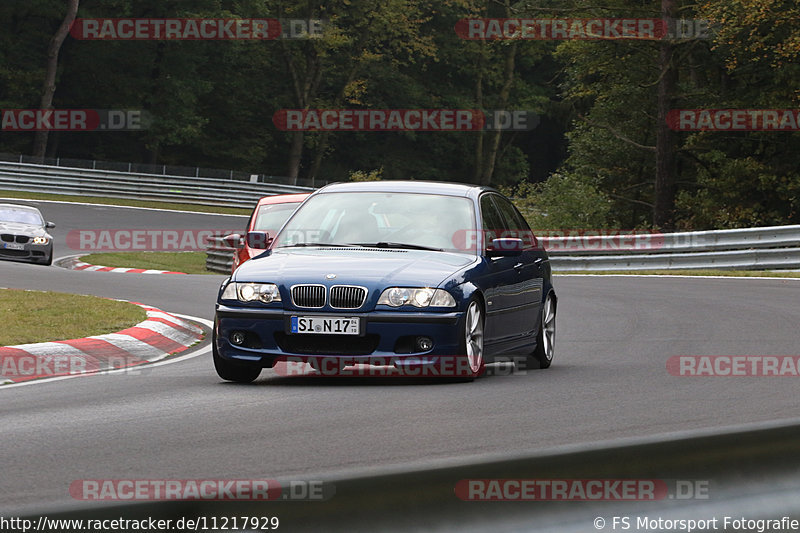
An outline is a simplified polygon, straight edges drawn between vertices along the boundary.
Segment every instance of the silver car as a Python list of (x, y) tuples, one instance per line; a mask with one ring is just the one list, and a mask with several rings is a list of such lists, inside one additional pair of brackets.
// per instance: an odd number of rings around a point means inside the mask
[(0, 204), (0, 259), (6, 259), (50, 265), (53, 259), (53, 238), (46, 230), (56, 227), (54, 223), (45, 221), (40, 211), (34, 207), (12, 204)]

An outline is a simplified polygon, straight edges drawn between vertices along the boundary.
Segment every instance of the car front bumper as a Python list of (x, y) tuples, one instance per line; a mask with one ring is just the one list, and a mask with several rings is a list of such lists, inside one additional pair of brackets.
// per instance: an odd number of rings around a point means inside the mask
[(40, 262), (44, 263), (49, 261), (52, 256), (53, 248), (52, 243), (44, 244), (34, 244), (28, 243), (23, 245), (21, 250), (17, 249), (7, 248), (7, 243), (0, 241), (0, 259), (12, 260), (30, 262)]
[[(309, 312), (278, 309), (258, 309), (226, 306), (218, 303), (215, 321), (215, 347), (219, 356), (225, 359), (270, 368), (280, 361), (307, 361), (315, 364), (341, 364), (392, 365), (398, 367), (439, 365), (442, 357), (459, 357), (463, 312), (416, 312), (374, 311), (367, 313), (325, 312)], [(288, 331), (291, 316), (329, 316), (358, 317), (361, 322), (361, 335), (293, 334)], [(416, 343), (418, 337), (427, 337), (434, 344), (428, 351), (418, 351)], [(244, 332), (246, 341), (243, 345), (235, 345), (230, 341), (233, 332)]]

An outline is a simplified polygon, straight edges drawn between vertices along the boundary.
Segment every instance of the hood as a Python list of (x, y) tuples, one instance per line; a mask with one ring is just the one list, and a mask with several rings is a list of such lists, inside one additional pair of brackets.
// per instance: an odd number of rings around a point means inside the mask
[(0, 233), (8, 233), (33, 236), (48, 236), (45, 230), (41, 225), (19, 223), (17, 222), (0, 221)]
[[(423, 286), (436, 287), (456, 272), (477, 260), (476, 256), (457, 253), (409, 250), (347, 247), (343, 248), (280, 248), (244, 263), (234, 274), (233, 280), (244, 282), (272, 282), (285, 285), (292, 285), (301, 283), (348, 284), (367, 286), (371, 288), (394, 286)], [(330, 280), (326, 279), (327, 274), (335, 274), (337, 278)]]

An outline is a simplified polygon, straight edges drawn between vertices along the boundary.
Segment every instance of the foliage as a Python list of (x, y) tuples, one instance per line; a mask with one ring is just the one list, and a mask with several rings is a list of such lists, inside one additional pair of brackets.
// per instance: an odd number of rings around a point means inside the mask
[(700, 3), (699, 14), (709, 20), (714, 31), (715, 46), (727, 52), (726, 65), (731, 72), (750, 63), (766, 62), (773, 67), (781, 67), (795, 62), (800, 55), (800, 7), (795, 0), (710, 0)]
[(359, 182), (364, 181), (379, 181), (382, 179), (383, 171), (383, 167), (379, 168), (368, 171), (359, 170), (350, 172), (349, 181)]
[(608, 227), (611, 204), (608, 198), (589, 181), (582, 180), (574, 175), (567, 175), (555, 173), (546, 182), (535, 184), (523, 182), (513, 189), (504, 189), (503, 192), (512, 197), (515, 204), (525, 216), (532, 229), (537, 230), (575, 229), (594, 230)]
[[(324, 18), (321, 38), (259, 41), (84, 41), (68, 37), (62, 46), (53, 105), (57, 108), (144, 109), (154, 117), (150, 130), (123, 132), (52, 132), (47, 153), (52, 157), (112, 160), (220, 168), (327, 181), (374, 178), (373, 172), (352, 169), (380, 169), (380, 179), (421, 179), (481, 183), (516, 188), (536, 226), (644, 228), (651, 224), (655, 192), (658, 82), (662, 77), (658, 40), (474, 41), (461, 39), (453, 29), (459, 19), (477, 17), (599, 18), (604, 17), (660, 18), (660, 2), (556, 0), (340, 0), (320, 4), (294, 0), (97, 0), (81, 2), (78, 17)], [(800, 98), (800, 9), (793, 0), (676, 0), (680, 18), (711, 20), (713, 37), (675, 41), (669, 63), (677, 74), (677, 86), (669, 98), (672, 109), (797, 109)], [(800, 149), (800, 132), (677, 132), (674, 136), (676, 226), (689, 229), (800, 222), (800, 171), (795, 158)], [(292, 134), (279, 130), (271, 120), (278, 109), (327, 107), (361, 109), (499, 109), (532, 111), (542, 119), (536, 129), (524, 132), (340, 132)], [(63, 0), (0, 2), (0, 109), (29, 109), (39, 105), (48, 43), (64, 15)], [(0, 131), (0, 152), (31, 153), (34, 134)]]

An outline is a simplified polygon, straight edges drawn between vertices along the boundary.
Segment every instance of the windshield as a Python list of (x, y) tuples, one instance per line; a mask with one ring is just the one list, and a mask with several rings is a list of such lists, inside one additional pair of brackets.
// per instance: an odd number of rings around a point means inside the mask
[(277, 232), (297, 207), (300, 202), (293, 202), (291, 203), (269, 204), (260, 207), (253, 227), (254, 231), (270, 231)]
[(43, 225), (43, 221), (40, 215), (34, 211), (18, 209), (0, 208), (0, 222), (9, 222), (36, 225)]
[(475, 215), (472, 202), (468, 198), (428, 194), (406, 193), (323, 193), (310, 198), (288, 223), (277, 239), (275, 248), (303, 245), (390, 245), (394, 247), (423, 248), (463, 252), (457, 248), (454, 237), (465, 230), (473, 230), (475, 226)]

